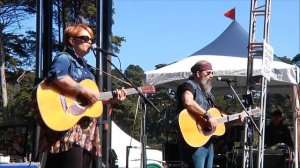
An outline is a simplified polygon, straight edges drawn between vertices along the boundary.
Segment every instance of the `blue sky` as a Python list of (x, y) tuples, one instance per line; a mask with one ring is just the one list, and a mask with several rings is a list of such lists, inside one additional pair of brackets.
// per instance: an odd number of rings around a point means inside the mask
[[(171, 63), (182, 59), (197, 51), (211, 42), (221, 34), (230, 24), (232, 20), (224, 16), (223, 14), (234, 7), (236, 8), (236, 19), (247, 32), (249, 31), (250, 13), (250, 0), (114, 0), (115, 13), (113, 17), (115, 22), (112, 29), (114, 35), (124, 36), (127, 40), (123, 44), (118, 54), (121, 60), (122, 69), (125, 69), (129, 64), (138, 65), (146, 71), (155, 69), (155, 65), (165, 63)], [(300, 53), (299, 34), (299, 8), (300, 10), (299, 0), (272, 0), (271, 4), (270, 39), (269, 43), (273, 46), (276, 55), (281, 56), (287, 56), (291, 58)], [(258, 20), (257, 31), (257, 40), (262, 37), (263, 28), (262, 21)], [(113, 62), (118, 65), (118, 61), (113, 57)], [(264, 3), (264, 0), (258, 1)]]
[[(114, 0), (115, 13), (113, 17), (115, 23), (112, 28), (113, 34), (125, 37), (126, 41), (122, 45), (118, 54), (121, 62), (122, 70), (126, 69), (131, 64), (138, 65), (145, 71), (153, 70), (157, 64), (170, 63), (181, 60), (204, 47), (220, 35), (230, 24), (232, 20), (224, 16), (224, 13), (233, 8), (236, 7), (236, 19), (247, 32), (249, 31), (250, 13), (250, 6), (251, 0)], [(298, 0), (272, 0), (271, 5), (270, 45), (273, 46), (276, 55), (292, 58), (300, 52), (299, 34), (300, 30), (299, 25), (300, 20), (299, 15), (300, 5)], [(24, 26), (21, 31), (15, 27), (17, 30), (22, 32), (31, 29), (35, 29), (35, 17), (31, 17), (29, 26)], [(261, 38), (263, 30), (262, 20), (258, 20), (257, 31), (257, 38)], [(91, 53), (86, 57), (91, 65), (94, 65), (95, 61), (93, 54)], [(119, 68), (119, 62), (116, 58), (112, 58), (114, 64)], [(257, 0), (263, 4), (265, 0)]]

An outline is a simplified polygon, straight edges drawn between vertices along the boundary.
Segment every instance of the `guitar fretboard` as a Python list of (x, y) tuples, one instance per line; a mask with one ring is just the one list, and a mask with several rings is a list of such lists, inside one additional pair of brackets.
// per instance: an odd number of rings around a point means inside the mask
[(245, 112), (241, 112), (243, 113), (232, 114), (234, 115), (228, 115), (217, 119), (218, 123), (224, 123), (235, 120), (239, 119), (239, 117), (241, 114), (245, 114)]
[[(225, 116), (220, 118), (217, 118), (218, 123), (224, 123), (235, 120), (239, 119), (239, 117), (240, 115), (247, 116), (247, 113), (246, 112), (243, 112), (235, 114)], [(260, 111), (259, 109), (254, 109), (250, 111), (247, 112), (251, 115), (257, 115), (261, 112)]]
[[(108, 92), (102, 92), (101, 91), (99, 100), (101, 101), (104, 100), (109, 100), (107, 99), (113, 98), (114, 94), (115, 94), (114, 91), (110, 91)], [(129, 88), (127, 89), (123, 89), (126, 91), (127, 95), (130, 95), (138, 93), (134, 88)], [(141, 87), (138, 87), (138, 90), (141, 91)]]

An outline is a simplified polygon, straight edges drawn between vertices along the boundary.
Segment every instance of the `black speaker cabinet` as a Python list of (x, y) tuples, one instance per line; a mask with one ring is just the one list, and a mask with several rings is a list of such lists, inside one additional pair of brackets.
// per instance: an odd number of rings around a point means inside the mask
[(180, 161), (180, 156), (178, 144), (174, 142), (165, 142), (165, 144), (164, 142), (162, 146), (163, 148), (163, 160), (167, 162), (170, 161)]
[[(271, 151), (269, 150), (265, 150), (264, 157), (264, 168), (288, 168), (288, 164), (286, 161), (286, 156), (284, 152), (280, 150)], [(227, 160), (226, 164), (227, 164), (226, 168), (237, 168), (242, 167), (243, 163), (243, 155), (242, 150), (238, 150), (233, 153), (227, 153)], [(258, 153), (257, 150), (254, 150), (253, 153), (253, 168), (257, 168), (257, 157)]]

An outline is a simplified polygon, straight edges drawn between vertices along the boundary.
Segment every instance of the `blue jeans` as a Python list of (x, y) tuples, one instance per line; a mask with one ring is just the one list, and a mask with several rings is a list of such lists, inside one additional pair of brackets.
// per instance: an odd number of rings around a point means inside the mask
[(213, 164), (214, 152), (213, 145), (211, 142), (209, 145), (205, 145), (201, 147), (200, 147), (193, 153), (192, 157), (192, 161), (194, 165), (195, 168), (212, 168)]

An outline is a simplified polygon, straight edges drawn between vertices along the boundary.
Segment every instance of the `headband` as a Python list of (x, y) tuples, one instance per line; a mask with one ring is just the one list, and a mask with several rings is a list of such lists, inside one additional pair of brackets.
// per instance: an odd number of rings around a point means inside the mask
[(197, 62), (191, 69), (192, 74), (193, 73), (197, 73), (195, 72), (200, 71), (212, 70), (212, 64), (208, 62), (203, 62), (205, 63), (201, 62)]

